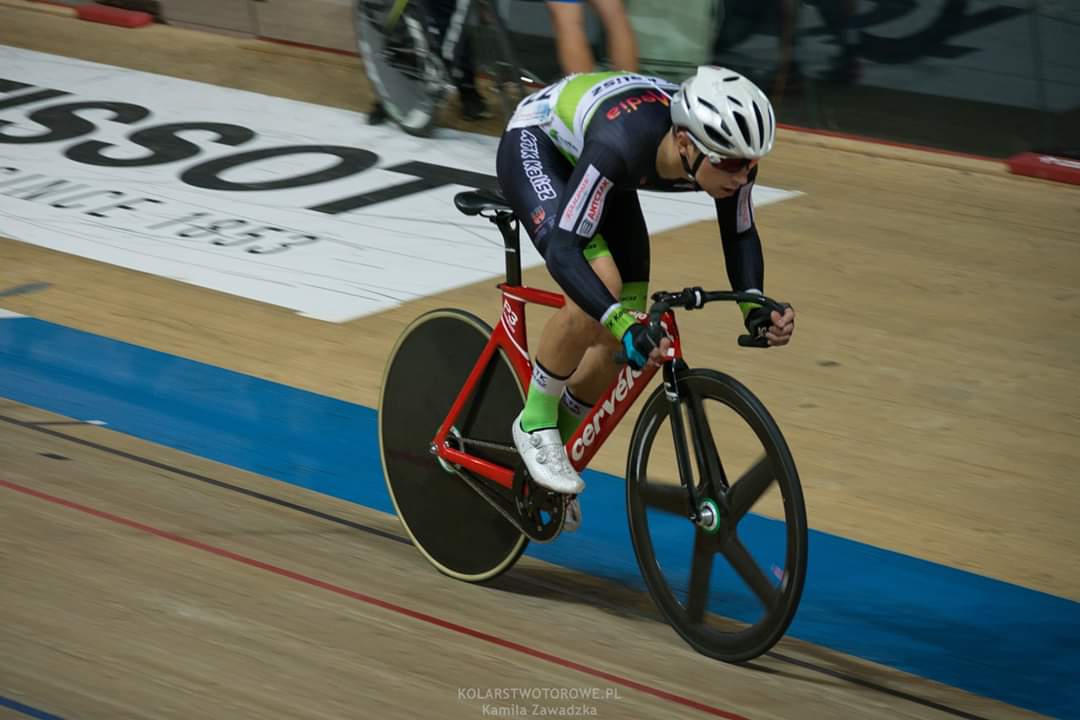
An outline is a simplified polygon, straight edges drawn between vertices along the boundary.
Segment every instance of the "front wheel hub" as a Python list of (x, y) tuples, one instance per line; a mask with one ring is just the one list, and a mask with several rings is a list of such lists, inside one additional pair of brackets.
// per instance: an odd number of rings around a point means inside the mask
[(720, 528), (720, 513), (716, 502), (711, 499), (706, 499), (699, 505), (697, 524), (706, 532), (710, 534), (716, 534)]

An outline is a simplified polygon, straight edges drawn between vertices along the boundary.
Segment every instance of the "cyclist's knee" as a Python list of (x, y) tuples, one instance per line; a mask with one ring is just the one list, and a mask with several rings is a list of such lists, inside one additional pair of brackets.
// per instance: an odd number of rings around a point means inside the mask
[(602, 347), (612, 344), (617, 344), (617, 341), (608, 329), (600, 322), (589, 316), (585, 316), (587, 320), (586, 326), (582, 328), (582, 332), (581, 337), (588, 340), (588, 347)]
[(557, 314), (561, 317), (562, 325), (579, 337), (591, 336), (595, 326), (600, 324), (572, 300), (567, 296), (564, 306)]
[(604, 350), (613, 350), (620, 347), (619, 341), (602, 324), (598, 324), (598, 328), (593, 340), (592, 347)]
[(614, 338), (604, 325), (590, 316), (574, 303), (568, 302), (564, 307), (564, 313), (563, 326), (566, 332), (576, 338), (585, 348), (603, 344), (610, 340), (614, 343)]

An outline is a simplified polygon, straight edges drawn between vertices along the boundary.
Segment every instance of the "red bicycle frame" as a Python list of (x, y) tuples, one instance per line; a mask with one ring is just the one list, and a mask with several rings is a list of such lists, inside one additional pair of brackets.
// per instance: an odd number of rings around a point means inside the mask
[[(532, 373), (525, 328), (525, 305), (529, 302), (560, 309), (565, 303), (564, 295), (538, 289), (501, 283), (503, 301), (501, 318), (451, 407), (446, 418), (440, 426), (433, 441), (439, 457), (451, 464), (456, 465), (508, 488), (513, 488), (514, 469), (479, 458), (452, 447), (447, 441), (450, 431), (481, 377), (497, 351), (502, 350), (509, 360), (523, 387), (529, 388)], [(648, 385), (658, 368), (652, 365), (638, 372), (627, 365), (621, 368), (609, 388), (583, 420), (565, 446), (571, 463), (578, 472), (584, 469), (637, 398)], [(667, 361), (681, 358), (681, 345), (673, 313), (668, 312), (662, 322), (673, 343)]]

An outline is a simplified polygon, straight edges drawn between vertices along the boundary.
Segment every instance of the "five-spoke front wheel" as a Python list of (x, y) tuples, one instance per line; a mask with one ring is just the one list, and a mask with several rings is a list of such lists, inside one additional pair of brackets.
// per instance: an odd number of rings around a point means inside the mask
[[(679, 422), (672, 422), (673, 407), (661, 386), (650, 396), (635, 426), (627, 469), (628, 512), (635, 554), (649, 590), (665, 618), (690, 645), (705, 655), (730, 662), (743, 662), (765, 653), (783, 636), (797, 609), (806, 572), (808, 536), (805, 507), (795, 464), (781, 432), (761, 402), (745, 387), (732, 378), (712, 370), (680, 370)], [(691, 500), (684, 483), (693, 487), (696, 522), (690, 520)], [(683, 451), (682, 480), (677, 452)]]

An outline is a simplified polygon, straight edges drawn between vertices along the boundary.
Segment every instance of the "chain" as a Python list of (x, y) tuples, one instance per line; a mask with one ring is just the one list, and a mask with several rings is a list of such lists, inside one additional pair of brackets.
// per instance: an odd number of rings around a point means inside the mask
[(561, 525), (565, 518), (565, 513), (560, 514), (560, 530), (547, 539), (539, 537), (523, 525), (518, 515), (504, 508), (499, 500), (483, 482), (474, 478), (466, 471), (456, 468), (453, 471), (475, 491), (488, 500), (490, 504), (512, 524), (515, 528), (535, 542), (548, 543), (554, 540), (561, 532)]

